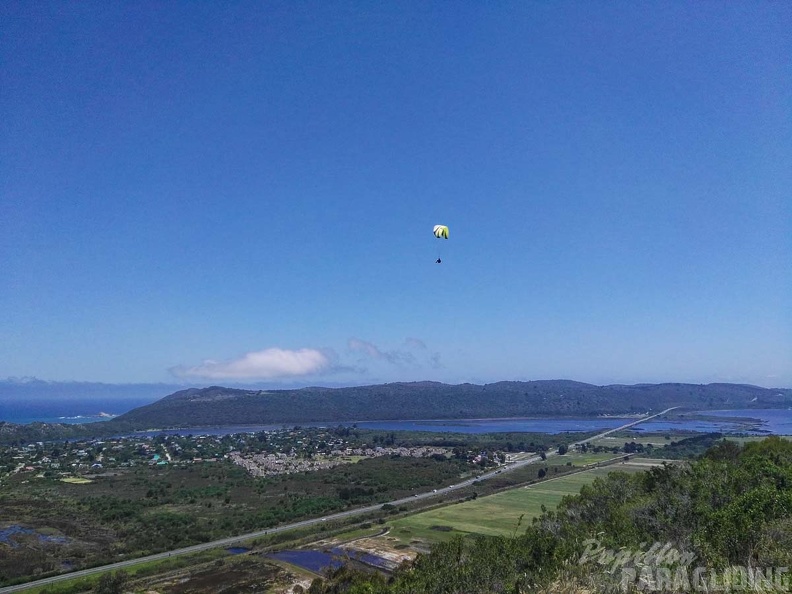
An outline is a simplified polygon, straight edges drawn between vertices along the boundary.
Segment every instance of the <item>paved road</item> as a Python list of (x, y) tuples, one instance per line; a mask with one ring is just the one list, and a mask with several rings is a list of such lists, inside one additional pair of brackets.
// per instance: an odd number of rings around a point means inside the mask
[[(197, 552), (215, 548), (229, 547), (251, 539), (335, 520), (380, 510), (384, 504), (378, 504), (364, 507), (268, 529), (200, 544), (176, 550), (123, 561), (99, 567), (76, 571), (14, 586), (0, 588), (0, 594), (22, 591), (29, 588), (45, 586), (57, 582), (125, 568), (138, 564)], [(397, 506), (402, 504), (439, 496), (471, 485), (477, 481), (482, 481), (502, 473), (509, 472), (541, 460), (541, 456), (535, 456), (508, 464), (497, 469), (446, 487), (389, 502), (392, 505)], [(645, 417), (572, 444), (572, 446), (590, 442), (616, 432), (664, 415), (679, 407), (671, 407), (659, 413)], [(546, 453), (547, 458), (558, 454), (557, 450)]]

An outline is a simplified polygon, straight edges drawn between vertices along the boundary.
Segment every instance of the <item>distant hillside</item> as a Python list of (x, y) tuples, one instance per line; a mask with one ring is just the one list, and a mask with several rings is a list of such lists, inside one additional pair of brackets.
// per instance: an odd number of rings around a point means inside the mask
[(152, 404), (135, 409), (107, 423), (134, 429), (179, 427), (380, 420), (441, 419), (517, 417), (540, 415), (555, 416), (630, 413), (661, 410), (673, 406), (702, 409), (753, 408), (772, 408), (792, 405), (792, 389), (768, 389), (749, 385), (721, 384), (698, 385), (692, 384), (621, 385), (599, 386), (563, 380), (524, 382), (501, 382), (484, 385), (467, 384), (451, 385), (433, 382), (398, 383), (346, 388), (309, 388), (265, 391), (234, 389), (215, 386), (201, 389), (195, 388), (178, 391)]
[(113, 384), (94, 382), (69, 382), (49, 381), (26, 377), (0, 379), (0, 401), (35, 401), (58, 398), (63, 399), (88, 399), (107, 400), (113, 398), (149, 398), (153, 400), (179, 389), (179, 385), (163, 384), (146, 384), (142, 383), (128, 384)]

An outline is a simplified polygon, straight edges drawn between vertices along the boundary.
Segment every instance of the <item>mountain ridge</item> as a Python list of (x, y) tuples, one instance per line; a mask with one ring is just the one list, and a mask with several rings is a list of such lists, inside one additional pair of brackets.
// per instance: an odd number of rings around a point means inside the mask
[(446, 384), (438, 382), (402, 382), (338, 388), (311, 387), (292, 389), (259, 390), (216, 386), (179, 390), (155, 402), (132, 410), (108, 422), (140, 429), (155, 427), (185, 427), (320, 422), (341, 422), (387, 420), (411, 420), (614, 414), (633, 414), (675, 406), (705, 410), (729, 408), (768, 408), (792, 406), (792, 389), (773, 389), (741, 384), (693, 384), (673, 383), (599, 386), (570, 380), (538, 380), (526, 382), (505, 381), (486, 384)]

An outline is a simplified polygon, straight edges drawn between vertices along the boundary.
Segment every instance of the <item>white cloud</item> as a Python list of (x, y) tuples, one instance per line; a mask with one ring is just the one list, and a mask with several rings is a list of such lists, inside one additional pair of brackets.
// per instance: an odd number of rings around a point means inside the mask
[(270, 348), (259, 351), (248, 353), (238, 359), (220, 362), (208, 360), (199, 365), (191, 367), (181, 366), (170, 369), (171, 373), (179, 377), (195, 377), (207, 379), (235, 379), (239, 380), (262, 379), (272, 379), (303, 376), (315, 374), (327, 370), (331, 367), (331, 360), (327, 353), (316, 349), (305, 348), (297, 350), (289, 350), (277, 348)]

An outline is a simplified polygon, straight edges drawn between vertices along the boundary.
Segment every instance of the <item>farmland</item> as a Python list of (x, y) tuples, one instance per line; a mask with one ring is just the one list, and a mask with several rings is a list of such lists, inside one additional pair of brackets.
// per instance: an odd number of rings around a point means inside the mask
[(521, 515), (523, 527), (542, 512), (542, 506), (552, 510), (564, 496), (577, 494), (583, 486), (591, 483), (597, 478), (617, 470), (624, 472), (640, 472), (660, 462), (639, 459), (611, 466), (595, 468), (490, 495), (408, 516), (388, 523), (391, 529), (387, 536), (392, 542), (413, 546), (426, 546), (447, 540), (458, 534), (510, 535), (517, 532)]

